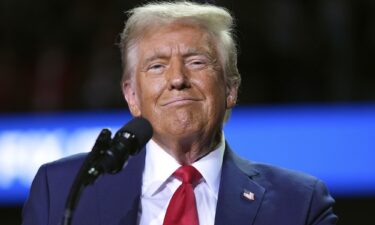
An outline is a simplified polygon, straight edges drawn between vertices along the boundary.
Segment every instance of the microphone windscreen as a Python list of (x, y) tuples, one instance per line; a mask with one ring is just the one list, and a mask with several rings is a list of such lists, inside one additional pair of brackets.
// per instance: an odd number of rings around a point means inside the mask
[(119, 130), (122, 131), (126, 131), (134, 135), (138, 143), (138, 146), (141, 148), (150, 140), (153, 134), (153, 130), (151, 125), (149, 121), (144, 118), (140, 117), (135, 117)]

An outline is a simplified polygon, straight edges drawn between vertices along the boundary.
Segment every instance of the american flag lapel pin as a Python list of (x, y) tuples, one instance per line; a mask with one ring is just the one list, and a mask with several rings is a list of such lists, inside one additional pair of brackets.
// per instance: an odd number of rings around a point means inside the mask
[(243, 195), (247, 200), (254, 201), (255, 199), (255, 194), (253, 192), (246, 190), (244, 190)]

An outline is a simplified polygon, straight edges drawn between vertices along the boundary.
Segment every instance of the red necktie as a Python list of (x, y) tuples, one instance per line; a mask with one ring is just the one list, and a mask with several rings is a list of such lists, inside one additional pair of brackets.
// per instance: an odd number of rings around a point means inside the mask
[(194, 191), (193, 192), (194, 187), (197, 183), (203, 176), (194, 167), (189, 165), (185, 165), (177, 169), (173, 174), (178, 179), (182, 180), (182, 183), (177, 189), (173, 195), (169, 203), (164, 220), (163, 225), (199, 225), (198, 215), (196, 205)]

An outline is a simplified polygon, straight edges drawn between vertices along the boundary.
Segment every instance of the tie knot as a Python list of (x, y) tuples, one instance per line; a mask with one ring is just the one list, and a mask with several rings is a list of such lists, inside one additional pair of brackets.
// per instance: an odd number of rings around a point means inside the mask
[(178, 168), (173, 174), (176, 177), (181, 180), (182, 180), (183, 183), (189, 183), (193, 185), (197, 184), (198, 182), (202, 177), (202, 176), (199, 171), (192, 166), (190, 165), (186, 165)]

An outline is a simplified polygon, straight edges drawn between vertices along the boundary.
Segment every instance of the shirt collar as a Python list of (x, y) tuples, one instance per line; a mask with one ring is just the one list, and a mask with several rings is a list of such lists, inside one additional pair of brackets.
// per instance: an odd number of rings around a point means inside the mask
[[(146, 149), (145, 168), (143, 174), (143, 178), (142, 193), (149, 196), (154, 195), (170, 177), (176, 169), (181, 166), (175, 159), (159, 146), (156, 142), (151, 139), (146, 145)], [(217, 197), (220, 183), (221, 171), (225, 146), (225, 141), (224, 134), (222, 134), (221, 142), (219, 144), (216, 149), (192, 164), (202, 175), (205, 181), (213, 193), (214, 193)]]
[(220, 143), (219, 144), (216, 149), (192, 164), (201, 174), (208, 185), (210, 189), (214, 193), (216, 197), (218, 196), (219, 186), (220, 186), (221, 170), (222, 165), (225, 146), (225, 143), (224, 134), (222, 134), (222, 138)]

